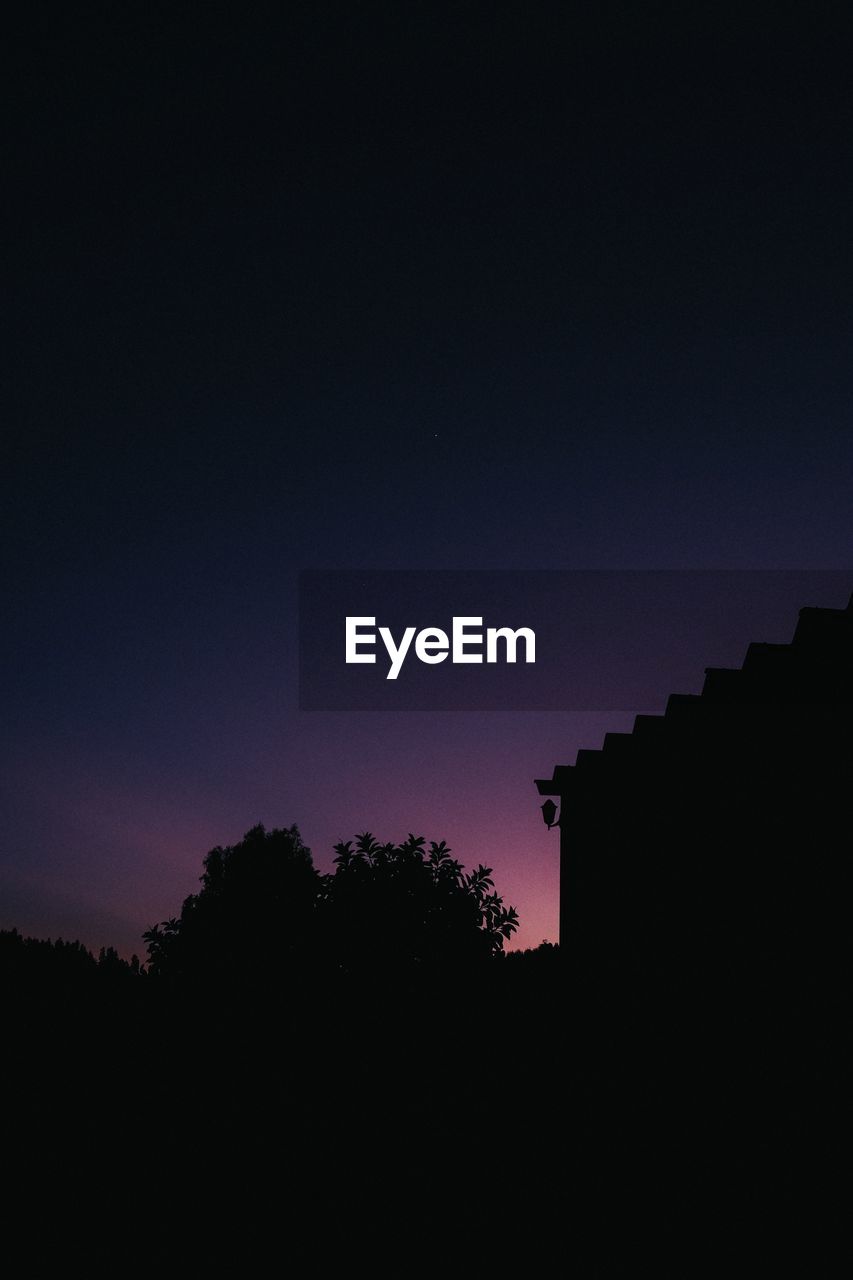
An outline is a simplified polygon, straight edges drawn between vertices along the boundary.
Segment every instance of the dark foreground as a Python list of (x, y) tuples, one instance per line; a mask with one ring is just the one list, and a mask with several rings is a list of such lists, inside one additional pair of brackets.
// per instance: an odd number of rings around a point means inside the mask
[(561, 972), (559, 951), (503, 958), (471, 972), (402, 983), (390, 977), (318, 983), (293, 975), (287, 989), (193, 990), (122, 971), (84, 982), (50, 983), (43, 975), (6, 974), (4, 1057), (7, 1070), (5, 1163), (13, 1178), (9, 1223), (37, 1222), (23, 1234), (26, 1254), (33, 1266), (56, 1257), (125, 1267), (160, 1256), (182, 1264), (238, 1263), (251, 1271), (272, 1240), (301, 1274), (346, 1251), (365, 1260), (390, 1251), (404, 1271), (416, 1258), (423, 1262), (456, 1229), (498, 1260), (520, 1247), (528, 1275), (556, 1238), (601, 1264), (610, 1250), (650, 1232), (662, 1248), (676, 1228), (702, 1221), (709, 1245), (736, 1224), (794, 1220), (816, 1192), (829, 1218), (841, 1193), (833, 1171), (843, 1153), (847, 1038), (819, 1012), (738, 1009), (736, 1017), (707, 998), (683, 1011), (650, 1002), (645, 1008), (604, 1009)]

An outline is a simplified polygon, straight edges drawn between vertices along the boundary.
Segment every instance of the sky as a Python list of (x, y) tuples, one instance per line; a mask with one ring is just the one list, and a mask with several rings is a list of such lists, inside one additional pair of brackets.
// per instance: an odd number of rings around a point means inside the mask
[(498, 889), (521, 913), (520, 945), (557, 936), (557, 839), (542, 826), (533, 781), (633, 719), (626, 712), (299, 712), (295, 584), (301, 570), (846, 569), (851, 563), (853, 191), (852, 20), (845, 5), (322, 4), (283, 5), (87, 6), (85, 14), (30, 6), (10, 18), (2, 77), (7, 127), (2, 487), (0, 926), (140, 951), (142, 929), (177, 912), (211, 846), (236, 842), (252, 824), (298, 825), (320, 868), (330, 869), (333, 842), (367, 828), (383, 839), (446, 839), (462, 863), (493, 865)]

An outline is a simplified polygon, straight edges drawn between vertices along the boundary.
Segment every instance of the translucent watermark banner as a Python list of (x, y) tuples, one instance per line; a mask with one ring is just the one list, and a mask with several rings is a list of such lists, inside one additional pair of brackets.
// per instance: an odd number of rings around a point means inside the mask
[(853, 589), (853, 571), (824, 570), (676, 571), (539, 571), (304, 571), (299, 583), (300, 708), (307, 711), (661, 711), (670, 692), (700, 693), (706, 667), (740, 667), (750, 642), (789, 643), (803, 607), (845, 609)]

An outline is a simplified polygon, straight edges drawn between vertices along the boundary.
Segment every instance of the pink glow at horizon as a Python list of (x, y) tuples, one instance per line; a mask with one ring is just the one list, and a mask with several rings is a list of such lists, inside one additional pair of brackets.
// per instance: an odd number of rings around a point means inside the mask
[(178, 912), (185, 896), (197, 890), (203, 855), (215, 845), (236, 843), (255, 822), (270, 827), (297, 823), (320, 871), (332, 870), (333, 844), (368, 829), (382, 840), (400, 841), (410, 832), (446, 842), (467, 869), (482, 863), (493, 868), (497, 891), (519, 911), (521, 924), (512, 948), (558, 940), (558, 836), (542, 825), (534, 777), (549, 774), (555, 763), (572, 761), (578, 745), (599, 745), (605, 730), (625, 725), (618, 716), (472, 715), (342, 717), (336, 734), (333, 716), (316, 714), (296, 717), (297, 747), (283, 740), (239, 757), (226, 777), (188, 759), (180, 772), (127, 752), (103, 758), (34, 747), (5, 776), (6, 803), (27, 835), (14, 869), (4, 877), (1, 924), (36, 936), (77, 937), (91, 948), (114, 944), (122, 954), (144, 954), (143, 929)]

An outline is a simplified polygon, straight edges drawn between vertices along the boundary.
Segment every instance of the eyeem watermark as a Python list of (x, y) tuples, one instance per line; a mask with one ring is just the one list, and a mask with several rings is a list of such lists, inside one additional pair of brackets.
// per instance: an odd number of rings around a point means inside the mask
[[(398, 644), (389, 627), (381, 626), (377, 630), (390, 660), (386, 680), (397, 680), (414, 640), (414, 652), (417, 659), (429, 665), (442, 664), (449, 656), (452, 664), (493, 664), (503, 661), (516, 664), (519, 639), (523, 642), (525, 663), (535, 663), (535, 632), (530, 628), (489, 627), (482, 631), (483, 618), (479, 616), (453, 616), (450, 635), (440, 627), (426, 627), (420, 630), (413, 626), (406, 627)], [(347, 664), (376, 664), (377, 653), (360, 651), (377, 645), (376, 620), (375, 616), (347, 616), (345, 622), (345, 660)], [(485, 639), (485, 660), (482, 650)]]
[(803, 606), (845, 609), (853, 586), (853, 570), (579, 570), (481, 571), (305, 570), (299, 577), (299, 707), (303, 711), (335, 712), (556, 711), (660, 714), (671, 693), (701, 693), (707, 667), (741, 667), (750, 642), (789, 644)]

